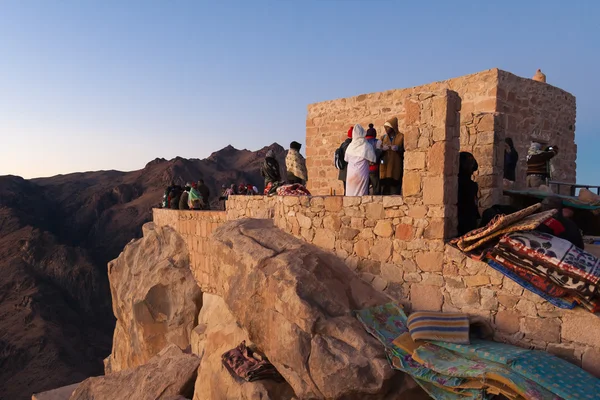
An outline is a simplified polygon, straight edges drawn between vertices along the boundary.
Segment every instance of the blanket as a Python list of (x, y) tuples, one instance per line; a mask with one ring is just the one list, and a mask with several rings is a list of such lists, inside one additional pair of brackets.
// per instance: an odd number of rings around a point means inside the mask
[(537, 259), (560, 270), (565, 274), (575, 278), (580, 278), (590, 283), (595, 284), (600, 283), (600, 259), (585, 251), (575, 246), (568, 241), (551, 235), (539, 232), (529, 232), (525, 233), (511, 234), (502, 240), (506, 245), (510, 246), (517, 252), (532, 258)]
[(508, 215), (498, 215), (491, 220), (486, 226), (476, 229), (458, 238), (453, 239), (450, 243), (454, 244), (463, 251), (484, 237), (489, 236), (502, 229), (530, 215), (535, 213), (541, 209), (542, 205), (540, 204), (536, 204), (527, 208)]
[(222, 363), (234, 378), (240, 378), (246, 381), (251, 382), (264, 379), (270, 379), (278, 381), (282, 381), (283, 379), (276, 369), (267, 359), (256, 354), (246, 346), (244, 340), (240, 345), (235, 348), (228, 351), (222, 355)]
[(300, 184), (289, 184), (287, 185), (279, 186), (276, 190), (277, 195), (282, 196), (310, 196), (311, 194), (306, 187)]

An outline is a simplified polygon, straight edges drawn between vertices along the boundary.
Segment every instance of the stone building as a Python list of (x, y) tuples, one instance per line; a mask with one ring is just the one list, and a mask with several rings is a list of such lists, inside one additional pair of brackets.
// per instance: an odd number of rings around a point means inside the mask
[[(575, 98), (561, 89), (495, 69), (476, 74), (415, 88), (364, 95), (310, 105), (307, 120), (307, 160), (311, 197), (291, 197), (233, 196), (227, 203), (227, 210), (222, 212), (201, 212), (154, 210), (154, 223), (158, 226), (171, 226), (184, 238), (190, 253), (190, 266), (197, 276), (208, 275), (213, 261), (211, 232), (226, 221), (247, 218), (273, 219), (276, 227), (336, 255), (358, 276), (379, 290), (413, 310), (459, 311), (488, 320), (495, 329), (496, 340), (545, 350), (564, 358), (600, 377), (600, 319), (582, 310), (559, 309), (482, 263), (466, 257), (445, 242), (456, 233), (456, 213), (458, 154), (461, 150), (473, 152), (480, 165), (478, 179), (482, 192), (481, 208), (500, 200), (502, 187), (504, 137), (512, 137), (521, 156), (517, 176), (519, 185), (525, 182), (525, 157), (530, 140), (559, 145), (560, 152), (556, 160), (558, 173), (557, 180), (575, 182), (576, 147), (574, 143)], [(386, 119), (398, 115), (405, 137), (404, 196), (371, 196), (355, 197), (329, 196), (330, 188), (342, 191), (333, 162), (333, 154), (350, 125), (374, 123), (380, 133)]]
[[(332, 189), (338, 194), (343, 193), (342, 183), (337, 180), (337, 172), (333, 163), (334, 151), (346, 137), (347, 128), (357, 123), (366, 126), (373, 122), (380, 137), (384, 132), (383, 125), (387, 119), (397, 116), (408, 147), (429, 148), (432, 144), (431, 137), (420, 135), (420, 142), (415, 142), (419, 133), (408, 128), (417, 111), (405, 100), (418, 92), (426, 97), (428, 93), (446, 89), (457, 93), (462, 103), (459, 115), (460, 135), (460, 150), (472, 152), (479, 164), (477, 179), (481, 190), (480, 207), (485, 208), (499, 201), (502, 195), (504, 137), (511, 137), (520, 156), (517, 172), (517, 187), (525, 185), (525, 157), (531, 140), (558, 146), (560, 152), (553, 162), (556, 172), (552, 179), (564, 182), (575, 183), (576, 174), (576, 146), (574, 140), (576, 108), (575, 97), (563, 90), (545, 83), (519, 77), (496, 68), (469, 75), (416, 87), (368, 94), (317, 103), (309, 105), (306, 123), (306, 147), (309, 188), (313, 194), (329, 194)], [(409, 188), (413, 183), (410, 174), (405, 176)], [(406, 168), (411, 168), (412, 159), (408, 158)]]

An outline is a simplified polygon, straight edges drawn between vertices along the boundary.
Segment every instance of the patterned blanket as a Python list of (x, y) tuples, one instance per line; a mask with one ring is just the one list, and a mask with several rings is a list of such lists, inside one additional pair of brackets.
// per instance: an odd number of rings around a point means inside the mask
[(492, 235), (496, 232), (501, 230), (516, 222), (521, 220), (530, 215), (535, 213), (540, 210), (542, 204), (537, 204), (512, 214), (506, 215), (498, 215), (491, 220), (486, 226), (476, 229), (458, 238), (452, 240), (450, 243), (455, 244), (460, 249), (464, 251), (485, 237)]

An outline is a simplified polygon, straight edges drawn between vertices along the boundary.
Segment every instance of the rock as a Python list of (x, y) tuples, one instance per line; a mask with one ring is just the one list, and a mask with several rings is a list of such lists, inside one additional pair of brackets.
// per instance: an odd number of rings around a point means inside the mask
[(203, 306), (198, 317), (199, 326), (203, 326), (202, 334), (198, 336), (197, 340), (192, 340), (192, 351), (202, 357), (195, 385), (194, 400), (215, 399), (238, 399), (242, 400), (261, 399), (266, 400), (271, 399), (284, 400), (293, 398), (294, 394), (290, 386), (286, 382), (280, 383), (268, 380), (241, 383), (234, 379), (221, 363), (222, 354), (235, 347), (245, 340), (247, 345), (252, 345), (245, 330), (241, 328), (221, 297), (205, 293), (203, 297)]
[(51, 390), (35, 394), (32, 395), (32, 400), (68, 400), (71, 396), (80, 383), (76, 383), (71, 385), (70, 385)]
[(144, 365), (103, 376), (89, 378), (80, 384), (70, 398), (70, 400), (89, 400), (100, 399), (123, 400), (148, 400), (173, 398), (178, 395), (191, 398), (197, 374), (197, 369), (200, 363), (200, 358), (195, 355), (183, 353), (176, 344), (170, 344)]
[(183, 350), (189, 346), (189, 338), (201, 305), (201, 292), (190, 271), (188, 250), (182, 238), (170, 227), (154, 227), (154, 223), (146, 223), (144, 227), (144, 237), (129, 243), (119, 257), (109, 263), (108, 269), (114, 313), (117, 319), (114, 333), (112, 353), (106, 364), (110, 369), (106, 373), (116, 372), (144, 364), (171, 342)]
[(418, 311), (441, 311), (443, 300), (442, 292), (438, 286), (415, 284), (411, 288), (411, 296), (410, 298), (413, 310)]
[(388, 238), (391, 237), (394, 232), (391, 222), (387, 220), (379, 220), (381, 221), (377, 221), (376, 225), (373, 231), (377, 236)]
[(582, 360), (582, 365), (583, 369), (595, 376), (595, 377), (600, 378), (600, 350), (589, 348), (584, 352)]
[(576, 309), (564, 315), (562, 325), (562, 341), (571, 341), (595, 347), (596, 348), (600, 348), (600, 335), (597, 333), (600, 332), (600, 319), (593, 314), (580, 310)]
[(524, 318), (521, 322), (521, 331), (526, 334), (526, 338), (538, 340), (546, 342), (555, 343), (559, 342), (560, 339), (561, 323), (558, 318)]
[(336, 256), (281, 231), (273, 226), (273, 221), (245, 219), (222, 224), (213, 234), (213, 255), (211, 262), (200, 264), (192, 270), (202, 290), (221, 296), (232, 314), (248, 334), (248, 338), (266, 355), (290, 385), (299, 398), (324, 398), (333, 399), (348, 398), (383, 399), (397, 373), (389, 367), (382, 346), (368, 334), (351, 311), (385, 303), (389, 298), (363, 282)]
[(426, 253), (421, 253), (417, 254), (416, 259), (417, 264), (419, 268), (423, 271), (428, 272), (441, 272), (443, 268), (443, 262), (444, 252), (428, 252)]

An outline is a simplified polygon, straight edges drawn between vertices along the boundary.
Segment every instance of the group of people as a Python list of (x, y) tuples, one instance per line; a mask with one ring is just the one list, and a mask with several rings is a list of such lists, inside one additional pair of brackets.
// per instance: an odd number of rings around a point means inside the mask
[[(526, 161), (527, 166), (526, 175), (526, 187), (535, 189), (539, 188), (543, 185), (548, 185), (549, 180), (552, 176), (552, 165), (550, 161), (558, 154), (558, 146), (544, 146), (537, 142), (532, 142), (528, 150)], [(519, 157), (518, 153), (511, 138), (505, 138), (504, 165), (504, 179), (511, 184), (516, 181), (516, 168), (518, 163)]]
[(370, 194), (377, 195), (401, 195), (402, 187), (404, 152), (404, 136), (398, 129), (398, 117), (393, 117), (384, 124), (385, 133), (381, 139), (377, 139), (377, 132), (373, 124), (369, 124), (369, 129), (365, 130), (359, 123), (348, 129), (348, 137), (335, 152), (334, 159), (335, 166), (339, 171), (338, 179), (344, 183), (344, 191), (346, 196), (361, 196)]
[(295, 141), (290, 143), (290, 148), (287, 153), (285, 161), (287, 173), (285, 181), (282, 177), (280, 166), (275, 154), (274, 150), (269, 150), (266, 155), (261, 170), (261, 175), (264, 179), (265, 187), (264, 194), (269, 195), (275, 193), (277, 188), (285, 184), (298, 184), (304, 186), (308, 180), (308, 176), (305, 158), (300, 154), (301, 144)]
[[(495, 205), (480, 215), (479, 210), (478, 198), (479, 188), (477, 183), (472, 179), (473, 175), (478, 169), (478, 164), (474, 156), (468, 152), (459, 152), (458, 200), (458, 234), (463, 235), (479, 226), (485, 226), (493, 216), (500, 213), (505, 214), (516, 211), (509, 206)], [(543, 147), (540, 143), (532, 142), (529, 149), (526, 160), (527, 164), (527, 187), (535, 189), (547, 184), (551, 174), (551, 168), (549, 162), (558, 152), (558, 148), (554, 146)], [(566, 235), (565, 239), (572, 241), (576, 246), (581, 247), (582, 243), (581, 235), (578, 230), (573, 228), (574, 222), (569, 218), (573, 215), (572, 210), (560, 208), (559, 222), (553, 226), (560, 227), (561, 234)], [(519, 157), (511, 138), (506, 138), (504, 154), (504, 179), (513, 183), (516, 179), (516, 169)], [(560, 202), (552, 199), (547, 202), (557, 209)], [(555, 231), (555, 236), (559, 236)]]
[(185, 210), (210, 210), (210, 191), (208, 187), (201, 178), (199, 181), (191, 183), (186, 183), (184, 187), (177, 185), (172, 181), (165, 191), (163, 196), (163, 200), (161, 204), (162, 208)]

